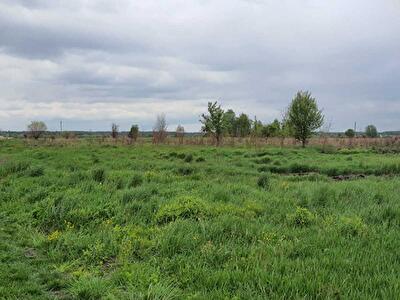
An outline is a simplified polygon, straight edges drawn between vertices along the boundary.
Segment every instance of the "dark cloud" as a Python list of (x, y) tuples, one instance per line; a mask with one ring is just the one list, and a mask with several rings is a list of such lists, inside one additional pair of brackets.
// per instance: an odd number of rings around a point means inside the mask
[[(162, 2), (153, 0), (145, 1), (41, 1), (8, 0), (0, 2), (0, 102), (3, 108), (0, 113), (0, 128), (23, 129), (27, 121), (34, 116), (57, 124), (56, 119), (65, 118), (83, 129), (106, 129), (113, 118), (127, 125), (136, 117), (149, 130), (157, 112), (167, 111), (172, 124), (182, 123), (199, 129), (198, 116), (209, 100), (219, 99), (224, 105), (268, 121), (280, 115), (298, 89), (311, 90), (332, 123), (332, 130), (343, 130), (358, 121), (361, 127), (374, 122), (380, 129), (400, 129), (400, 86), (397, 81), (400, 76), (400, 19), (398, 15), (400, 5), (395, 0), (373, 1), (337, 1), (326, 3), (315, 0), (304, 1), (220, 0), (193, 1), (175, 0)], [(125, 112), (135, 109), (135, 105), (145, 112)]]

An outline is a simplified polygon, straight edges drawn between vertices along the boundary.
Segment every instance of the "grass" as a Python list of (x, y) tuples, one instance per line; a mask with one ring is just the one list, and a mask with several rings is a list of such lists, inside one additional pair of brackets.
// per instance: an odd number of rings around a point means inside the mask
[[(236, 299), (359, 298), (397, 298), (400, 293), (398, 278), (400, 270), (398, 250), (400, 246), (400, 157), (393, 153), (364, 150), (321, 151), (316, 148), (219, 148), (196, 146), (123, 146), (89, 145), (85, 142), (54, 146), (27, 146), (18, 141), (0, 141), (0, 299)], [(363, 173), (363, 178), (338, 181), (332, 176)]]

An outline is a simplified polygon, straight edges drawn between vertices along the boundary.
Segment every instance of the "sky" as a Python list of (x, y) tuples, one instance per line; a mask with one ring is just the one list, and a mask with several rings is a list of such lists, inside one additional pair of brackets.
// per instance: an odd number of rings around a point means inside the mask
[(379, 130), (400, 130), (400, 0), (338, 0), (332, 1), (310, 0), (130, 0), (111, 1), (105, 0), (0, 0), (0, 130), (24, 130), (31, 120), (44, 120), (50, 130), (57, 130), (62, 119), (65, 130), (110, 130), (112, 122), (119, 124), (121, 130), (128, 130), (131, 124), (139, 124), (141, 130), (151, 130), (158, 114), (165, 113), (170, 131), (181, 123), (187, 131), (199, 131), (199, 117), (207, 108), (207, 102), (217, 100), (226, 109), (232, 108), (237, 113), (243, 112), (264, 122), (270, 122), (281, 116), (298, 90), (309, 90), (325, 113), (325, 129), (340, 131), (353, 127), (355, 121), (359, 130), (370, 124), (375, 124)]

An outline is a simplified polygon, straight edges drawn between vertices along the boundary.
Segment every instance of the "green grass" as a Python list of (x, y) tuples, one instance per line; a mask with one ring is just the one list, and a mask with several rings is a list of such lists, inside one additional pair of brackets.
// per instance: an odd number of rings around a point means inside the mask
[[(321, 151), (317, 149), (279, 148), (231, 148), (150, 146), (124, 146), (90, 145), (84, 141), (68, 146), (27, 146), (19, 141), (0, 141), (0, 299), (256, 299), (341, 298), (346, 299), (397, 298), (400, 293), (399, 275), (400, 268), (400, 157), (396, 154), (383, 154), (366, 150)], [(332, 177), (345, 174), (364, 174), (366, 178), (338, 181)]]

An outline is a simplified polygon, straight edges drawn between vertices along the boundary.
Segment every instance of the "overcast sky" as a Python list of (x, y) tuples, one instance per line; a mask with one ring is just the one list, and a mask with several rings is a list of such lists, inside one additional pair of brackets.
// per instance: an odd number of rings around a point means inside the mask
[(165, 112), (171, 131), (181, 122), (189, 132), (200, 130), (199, 115), (206, 110), (207, 102), (216, 99), (226, 108), (245, 113), (267, 122), (280, 117), (297, 90), (309, 90), (317, 100), (333, 130), (343, 130), (353, 126), (355, 120), (361, 129), (372, 122), (381, 130), (400, 130), (400, 0), (338, 0), (332, 1), (310, 0), (126, 0), (116, 1), (67, 0), (0, 0), (0, 128), (4, 130), (24, 130), (29, 120), (44, 120), (52, 131), (58, 129), (59, 120), (63, 119), (65, 130), (109, 130), (112, 122), (118, 123), (123, 131), (136, 122), (144, 130), (151, 129), (157, 114)]

